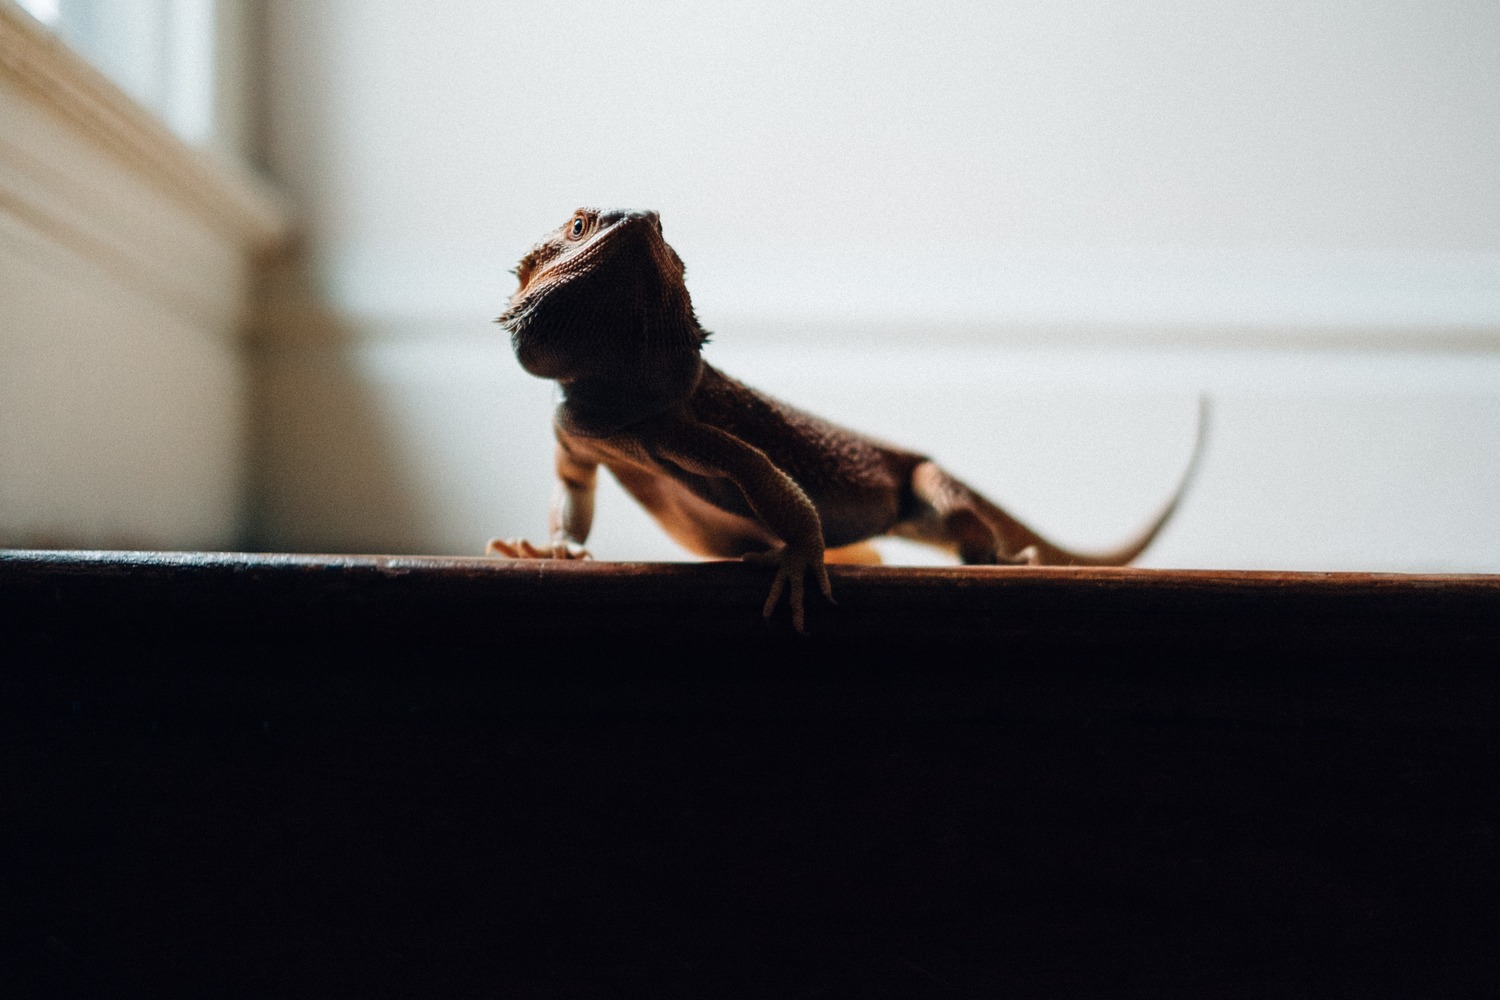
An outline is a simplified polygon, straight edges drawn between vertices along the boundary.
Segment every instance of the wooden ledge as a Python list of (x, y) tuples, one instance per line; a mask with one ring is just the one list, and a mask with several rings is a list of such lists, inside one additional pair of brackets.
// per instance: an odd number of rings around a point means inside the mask
[(759, 618), (770, 574), (741, 564), (543, 564), (409, 557), (0, 551), (0, 996), (221, 995), (227, 982), (255, 995), (634, 995), (699, 996), (1495, 996), (1497, 716), (1499, 578), (1095, 570), (834, 568), (835, 605), (809, 603), (810, 636)]
[(831, 567), (836, 606), (813, 594), (808, 602), (809, 637), (794, 635), (783, 606), (768, 626), (758, 614), (770, 581), (767, 570), (731, 562), (662, 564), (514, 562), (477, 558), (55, 551), (2, 551), (0, 555), (0, 619), (11, 636), (126, 642), (177, 637), (256, 641), (311, 635), (331, 641), (415, 640), (510, 645), (523, 641), (644, 639), (673, 646), (717, 639), (752, 643), (879, 644), (933, 641), (1048, 650), (1158, 650), (1492, 656), (1500, 652), (1500, 576), (966, 567)]

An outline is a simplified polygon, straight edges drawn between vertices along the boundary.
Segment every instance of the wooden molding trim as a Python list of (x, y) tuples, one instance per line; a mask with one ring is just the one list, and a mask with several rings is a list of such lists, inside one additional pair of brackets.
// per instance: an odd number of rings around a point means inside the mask
[(287, 236), (291, 217), (282, 199), (265, 183), (247, 170), (215, 155), (188, 145), (11, 0), (0, 0), (0, 77), (39, 104), (44, 105), (115, 158), (192, 207), (196, 213), (253, 250), (271, 250)]

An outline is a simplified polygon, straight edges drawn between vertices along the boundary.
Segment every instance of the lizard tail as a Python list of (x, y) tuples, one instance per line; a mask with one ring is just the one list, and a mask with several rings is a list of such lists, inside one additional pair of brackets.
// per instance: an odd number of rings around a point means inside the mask
[(1196, 438), (1192, 455), (1171, 497), (1148, 525), (1134, 538), (1114, 550), (1100, 553), (1079, 553), (1062, 548), (1042, 537), (1030, 528), (992, 503), (979, 496), (986, 520), (991, 520), (991, 527), (1004, 542), (1007, 552), (1022, 553), (1029, 548), (1034, 550), (1035, 558), (1027, 561), (1042, 565), (1070, 566), (1123, 566), (1133, 561), (1151, 544), (1178, 508), (1198, 470), (1208, 436), (1211, 408), (1207, 396), (1200, 396)]

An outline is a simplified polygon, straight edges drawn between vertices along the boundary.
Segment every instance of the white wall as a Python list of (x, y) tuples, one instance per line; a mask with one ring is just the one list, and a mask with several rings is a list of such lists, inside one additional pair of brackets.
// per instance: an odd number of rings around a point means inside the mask
[[(271, 546), (476, 552), (489, 534), (541, 534), (549, 492), (548, 388), (524, 377), (488, 320), (503, 307), (515, 258), (580, 203), (657, 208), (684, 259), (700, 317), (717, 335), (710, 357), (745, 378), (836, 418), (924, 447), (1066, 542), (1108, 542), (1153, 509), (1184, 456), (1196, 394), (1208, 389), (1220, 404), (1213, 452), (1194, 500), (1152, 556), (1157, 564), (1359, 568), (1500, 569), (1500, 519), (1493, 518), (1500, 417), (1500, 7), (1488, 2), (1126, 3), (767, 5), (280, 2), (267, 15), (267, 159), (307, 216), (307, 283), (272, 309), (261, 375), (270, 421), (264, 452), (263, 541)], [(593, 547), (601, 556), (666, 557), (676, 553), (621, 496), (605, 496)]]

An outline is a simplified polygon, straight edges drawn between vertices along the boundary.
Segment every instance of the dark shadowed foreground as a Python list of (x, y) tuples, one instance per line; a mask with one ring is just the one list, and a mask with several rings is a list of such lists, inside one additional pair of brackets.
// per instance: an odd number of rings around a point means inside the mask
[(653, 566), (402, 558), (0, 552), (0, 996), (381, 995), (465, 997), (1484, 996), (1496, 990), (1499, 579), (1107, 570), (832, 568), (836, 607), (810, 597), (806, 638), (758, 617), (770, 572), (733, 564)]

